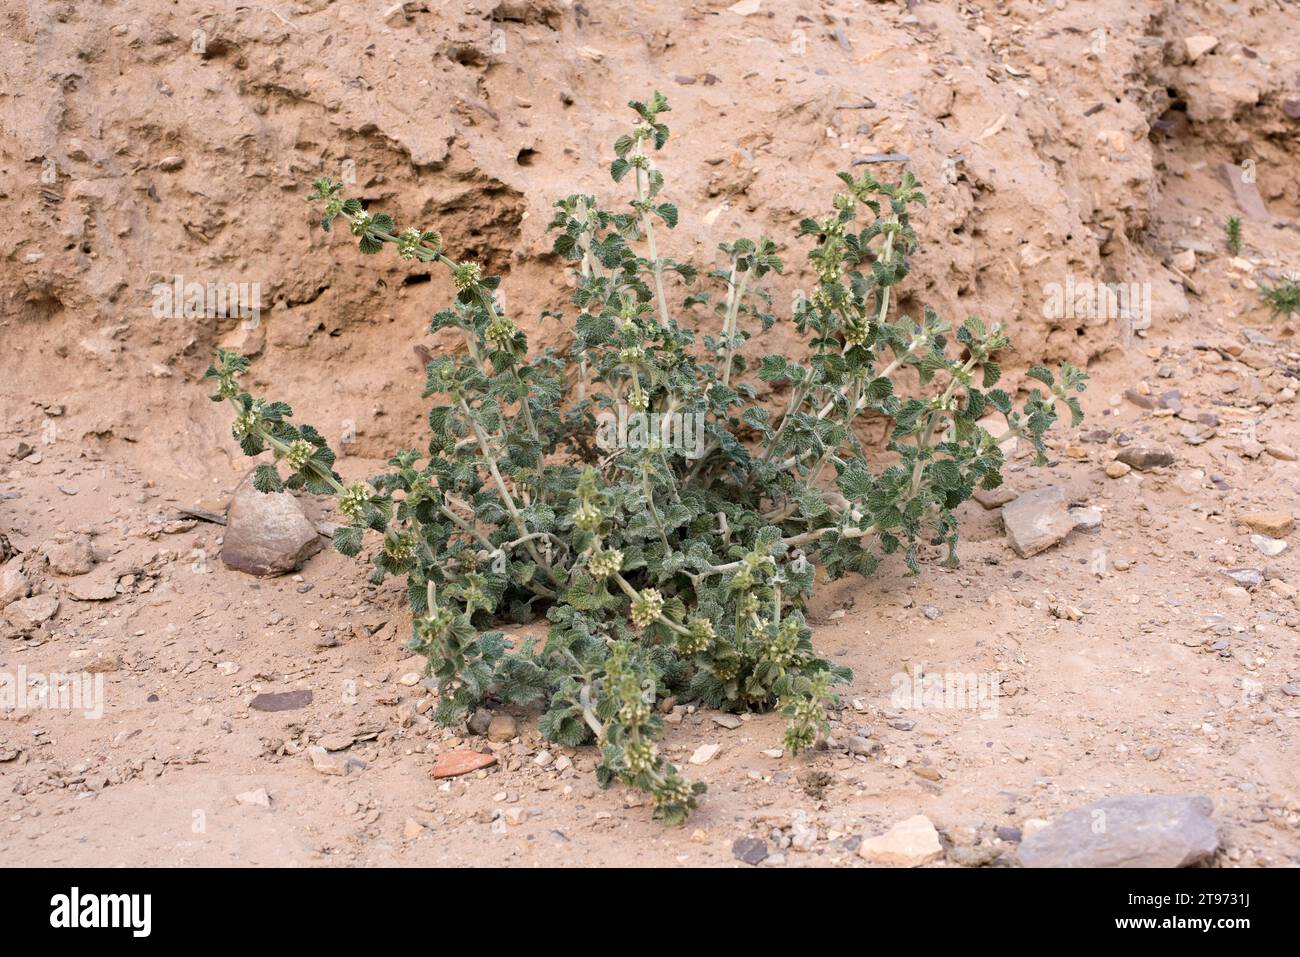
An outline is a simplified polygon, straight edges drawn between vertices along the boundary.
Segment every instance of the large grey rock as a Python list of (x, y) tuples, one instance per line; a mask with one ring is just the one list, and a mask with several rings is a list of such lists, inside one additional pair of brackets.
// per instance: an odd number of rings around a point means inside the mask
[(1076, 520), (1070, 515), (1066, 495), (1059, 486), (1047, 486), (1024, 494), (1003, 506), (1002, 516), (1010, 544), (1020, 557), (1030, 557), (1064, 540), (1075, 526)]
[(1066, 813), (1022, 843), (1018, 856), (1024, 867), (1138, 867), (1171, 868), (1192, 866), (1212, 856), (1220, 845), (1216, 826), (1211, 817), (1213, 806), (1209, 797), (1194, 795), (1159, 796), (1131, 795), (1105, 799)]
[(261, 493), (253, 486), (251, 472), (237, 488), (227, 509), (227, 525), (221, 552), (222, 560), (232, 569), (260, 576), (275, 575), (295, 570), (321, 547), (317, 531), (294, 496), (288, 493)]

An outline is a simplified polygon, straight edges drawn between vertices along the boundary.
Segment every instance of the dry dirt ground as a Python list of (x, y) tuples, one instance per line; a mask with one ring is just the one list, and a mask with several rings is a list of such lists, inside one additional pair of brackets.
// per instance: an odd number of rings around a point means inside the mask
[[(731, 729), (686, 706), (675, 711), (663, 744), (688, 777), (710, 785), (702, 807), (683, 828), (663, 828), (629, 790), (595, 788), (592, 753), (546, 746), (523, 710), (514, 741), (499, 742), (432, 724), (418, 661), (408, 658), (401, 583), (368, 588), (358, 563), (324, 550), (295, 576), (259, 580), (227, 569), (218, 558), (222, 526), (182, 516), (185, 505), (220, 510), (246, 468), (198, 380), (211, 344), (232, 329), (148, 328), (148, 278), (237, 258), (243, 225), (233, 203), (191, 182), (177, 256), (149, 270), (166, 238), (134, 207), (163, 155), (180, 154), (196, 176), (205, 150), (192, 139), (163, 137), (149, 163), (108, 170), (131, 145), (102, 150), (84, 96), (87, 75), (133, 63), (122, 81), (271, 105), (257, 149), (274, 153), (277, 135), (305, 155), (275, 173), (273, 202), (308, 236), (299, 190), (330, 122), (350, 123), (294, 86), (334, 82), (292, 70), (300, 50), (236, 20), (212, 68), (250, 72), (247, 88), (217, 90), (166, 60), (167, 42), (146, 34), (148, 3), (121, 3), (122, 44), (63, 74), (64, 109), (25, 118), (50, 124), (50, 155), (68, 116), (82, 110), (58, 200), (37, 198), (61, 242), (24, 235), (2, 263), (6, 313), (0, 320), (0, 523), (37, 591), (59, 599), (54, 619), (27, 637), (0, 637), (0, 673), (102, 673), (106, 705), (98, 720), (51, 709), (0, 711), (0, 832), (9, 865), (737, 865), (732, 844), (745, 836), (769, 842), (768, 866), (862, 866), (856, 842), (918, 812), (937, 824), (955, 860), (1013, 864), (1020, 829), (1109, 794), (1200, 793), (1213, 798), (1226, 866), (1295, 866), (1300, 851), (1300, 631), (1296, 531), (1281, 555), (1264, 557), (1241, 519), (1259, 510), (1300, 514), (1297, 330), (1259, 306), (1255, 282), (1300, 262), (1293, 129), (1277, 131), (1282, 99), (1300, 65), (1280, 40), (1299, 15), (1292, 4), (1240, 3), (1235, 20), (1211, 4), (1114, 4), (1122, 70), (1027, 53), (1064, 39), (1086, 47), (1097, 4), (828, 4), (804, 27), (815, 56), (789, 71), (800, 84), (873, 78), (873, 128), (844, 152), (906, 147), (939, 184), (945, 155), (964, 148), (966, 173), (937, 191), (919, 230), (918, 301), (938, 297), (951, 313), (1007, 317), (1028, 361), (1075, 358), (1092, 373), (1083, 428), (1055, 430), (1050, 468), (1014, 463), (1007, 482), (1016, 493), (1055, 483), (1102, 514), (1102, 526), (1025, 560), (1008, 548), (996, 509), (963, 505), (962, 566), (952, 571), (930, 561), (919, 579), (888, 563), (877, 578), (823, 586), (814, 607), (817, 647), (855, 670), (824, 751), (780, 757), (782, 719), (755, 715)], [(489, 4), (488, 20), (524, 36), (522, 57), (544, 63), (558, 32), (586, 71), (546, 74), (525, 108), (522, 69), (444, 38), (439, 52), (481, 101), (462, 99), (431, 146), (386, 110), (380, 133), (356, 120), (351, 136), (400, 145), (373, 193), (397, 203), (392, 182), (418, 181), (425, 210), (457, 218), (538, 309), (564, 294), (543, 282), (538, 189), (592, 173), (621, 95), (580, 97), (620, 76), (692, 75), (692, 37), (710, 50), (709, 68), (737, 104), (751, 43), (788, 44), (799, 23), (784, 7), (757, 26), (721, 26), (726, 4), (684, 4), (675, 46), (656, 38), (674, 13), (633, 7), (648, 25), (600, 31), (570, 4)], [(357, 317), (370, 287), (351, 247), (273, 252), (258, 233), (247, 249), (288, 261), (265, 323), (265, 377), (303, 409), (358, 406), (359, 442), (338, 467), (347, 480), (373, 475), (379, 452), (419, 426), (418, 382), (408, 348), (443, 291), (433, 283), (401, 288), (390, 315)], [(819, 148), (779, 134), (823, 124), (835, 101), (791, 95), (790, 83), (731, 110), (724, 124), (678, 147), (691, 200), (790, 235), (791, 215), (819, 209), (826, 189), (797, 204), (789, 195)], [(1071, 274), (1156, 284), (1153, 326), (1134, 336), (1116, 324), (1044, 325), (1040, 289)], [(907, 709), (891, 697), (900, 676), (912, 671), (997, 677), (997, 706)], [(571, 151), (538, 134), (536, 165), (521, 164), (511, 137), (472, 126), (526, 115), (555, 135), (553, 83), (577, 90), (585, 113)], [(1248, 221), (1240, 260), (1223, 252), (1222, 224), (1239, 204), (1218, 168), (1254, 156), (1273, 221)], [(326, 16), (355, 49), (368, 28), (385, 51), (433, 17), (425, 7), (381, 28), (348, 22), (335, 4), (309, 3), (276, 15), (309, 33)], [(43, 161), (6, 96), (5, 173), (35, 177)], [(495, 767), (440, 783), (428, 775), (437, 754), (458, 746), (494, 751)], [(76, 534), (92, 538), (97, 565), (85, 575), (57, 575), (44, 554)], [(1172, 448), (1173, 466), (1109, 478), (1106, 468), (1124, 445)], [(1099, 137), (1076, 117), (1104, 90), (1127, 133)], [(1223, 37), (1200, 71), (1166, 47), (1206, 31)], [(258, 692), (306, 690), (305, 708), (268, 714), (248, 707)], [(346, 774), (322, 773), (304, 752), (323, 738), (354, 739), (336, 755)], [(892, 73), (910, 90), (951, 81), (954, 98), (885, 99)], [(713, 83), (674, 84), (687, 116), (705, 117)], [(514, 210), (504, 233), (478, 229), (477, 196), (493, 216)], [(1223, 571), (1258, 568), (1262, 582), (1242, 591)], [(484, 173), (501, 143), (515, 181)], [(259, 43), (290, 59), (272, 84)], [(766, 116), (768, 137), (737, 134), (743, 116)], [(86, 258), (110, 222), (119, 244)], [(383, 86), (374, 75), (347, 86), (361, 96)], [(721, 746), (705, 765), (688, 762), (703, 744)], [(708, 165), (740, 144), (749, 160)], [(1063, 103), (1049, 109), (1035, 91), (1050, 87)], [(236, 798), (263, 790), (270, 806)], [(28, 202), (9, 180), (0, 193)]]

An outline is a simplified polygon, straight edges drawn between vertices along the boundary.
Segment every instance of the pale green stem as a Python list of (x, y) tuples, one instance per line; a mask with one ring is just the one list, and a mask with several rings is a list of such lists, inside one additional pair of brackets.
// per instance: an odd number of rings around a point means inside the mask
[[(642, 211), (641, 216), (641, 225), (647, 241), (647, 249), (652, 265), (653, 275), (661, 326), (667, 330), (670, 325), (670, 316), (663, 282), (662, 265), (658, 257), (654, 228), (650, 213)], [(647, 172), (639, 166), (635, 167), (636, 176), (636, 195), (639, 202), (645, 201), (646, 191), (643, 178)], [(642, 138), (638, 136), (634, 148), (639, 154)]]
[[(458, 398), (460, 406), (474, 431), (487, 464), (502, 501), (521, 536), (530, 535), (521, 517), (512, 496), (508, 490), (501, 475), (495, 455), (491, 451), (488, 437), (464, 399)], [(559, 582), (556, 574), (550, 563), (544, 560), (536, 549), (531, 540), (526, 540), (524, 544), (533, 560), (546, 572), (553, 582)]]
[(731, 304), (727, 322), (726, 345), (726, 352), (723, 373), (723, 385), (728, 386), (734, 360), (738, 313), (749, 279), (749, 273), (747, 270), (742, 276), (737, 288), (735, 297)]

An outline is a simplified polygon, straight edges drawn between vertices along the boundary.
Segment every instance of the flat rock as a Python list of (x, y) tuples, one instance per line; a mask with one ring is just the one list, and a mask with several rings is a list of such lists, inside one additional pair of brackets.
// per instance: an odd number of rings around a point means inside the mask
[(1116, 459), (1140, 471), (1148, 471), (1155, 468), (1171, 466), (1175, 461), (1173, 453), (1170, 449), (1159, 447), (1131, 446), (1120, 451)]
[(916, 815), (896, 824), (883, 834), (862, 840), (858, 849), (859, 856), (869, 862), (890, 866), (915, 867), (940, 859), (945, 855), (937, 831), (930, 819), (924, 815)]
[(77, 535), (67, 541), (48, 543), (43, 549), (50, 567), (58, 575), (71, 577), (87, 573), (94, 567), (95, 561), (94, 553), (89, 536)]
[(251, 472), (238, 486), (227, 509), (227, 521), (221, 552), (222, 560), (232, 569), (259, 576), (282, 574), (299, 568), (304, 561), (320, 549), (320, 536), (295, 497), (288, 493), (261, 493), (253, 486)]
[(743, 723), (742, 719), (735, 715), (725, 713), (711, 716), (711, 719), (714, 724), (730, 730), (734, 730), (740, 727)]
[(1294, 529), (1295, 523), (1294, 517), (1290, 513), (1281, 511), (1250, 512), (1242, 516), (1242, 521), (1255, 532), (1274, 538), (1280, 538), (1288, 534)]
[(1002, 518), (1010, 544), (1020, 557), (1026, 558), (1044, 551), (1065, 539), (1076, 525), (1069, 513), (1067, 499), (1063, 490), (1056, 486), (1047, 486), (1021, 495), (1002, 507)]
[(1213, 804), (1208, 797), (1197, 795), (1132, 795), (1109, 798), (1068, 812), (1025, 840), (1020, 847), (1019, 858), (1024, 867), (1138, 867), (1161, 868), (1187, 867), (1210, 858), (1220, 845), (1216, 827), (1212, 818)]
[(305, 750), (315, 770), (325, 775), (338, 776), (345, 776), (356, 771), (364, 770), (367, 766), (365, 762), (356, 757), (352, 757), (342, 753), (336, 753), (328, 751), (322, 746), (314, 745)]
[(4, 620), (10, 628), (21, 633), (34, 629), (54, 616), (59, 606), (59, 599), (55, 596), (47, 593), (12, 602), (4, 610)]
[(466, 774), (495, 764), (497, 760), (495, 755), (464, 749), (458, 749), (440, 753), (436, 759), (430, 773), (433, 778), (448, 778)]
[(769, 855), (769, 850), (766, 841), (758, 838), (745, 837), (737, 839), (732, 846), (732, 854), (734, 858), (748, 864), (756, 866), (764, 861)]
[(69, 582), (65, 590), (68, 595), (77, 601), (108, 601), (117, 597), (116, 584), (118, 575), (112, 569), (104, 568), (92, 575), (77, 578)]
[(1250, 538), (1251, 544), (1259, 551), (1267, 557), (1275, 557), (1287, 549), (1288, 545), (1286, 541), (1259, 534), (1252, 534)]
[(304, 708), (312, 702), (313, 694), (308, 688), (285, 692), (260, 693), (253, 698), (249, 705), (251, 709), (267, 712), (277, 712)]
[(270, 798), (268, 793), (265, 788), (259, 788), (254, 790), (243, 792), (234, 796), (237, 803), (250, 806), (255, 806), (270, 809)]
[(1264, 577), (1262, 569), (1247, 567), (1221, 570), (1221, 574), (1229, 578), (1237, 584), (1245, 588), (1252, 588), (1257, 587), (1263, 583)]
[(702, 745), (697, 748), (689, 759), (689, 763), (696, 765), (703, 765), (707, 763), (717, 755), (721, 749), (721, 745), (714, 743), (708, 743)]

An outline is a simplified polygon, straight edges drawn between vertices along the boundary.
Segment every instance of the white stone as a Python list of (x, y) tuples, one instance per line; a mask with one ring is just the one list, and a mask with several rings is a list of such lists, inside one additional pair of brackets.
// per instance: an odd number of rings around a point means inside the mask
[(259, 788), (257, 789), (240, 793), (235, 796), (235, 800), (239, 803), (245, 805), (262, 807), (270, 809), (270, 798), (268, 793), (265, 788)]
[(1050, 822), (1047, 820), (1039, 818), (1031, 818), (1025, 820), (1021, 827), (1022, 833), (1022, 840), (1027, 839), (1038, 833), (1049, 826)]
[(714, 743), (710, 743), (699, 746), (689, 759), (689, 763), (696, 765), (703, 765), (707, 763), (717, 755), (721, 749), (721, 745)]
[(1202, 56), (1212, 51), (1219, 44), (1219, 39), (1211, 35), (1197, 35), (1186, 37), (1184, 41), (1189, 62), (1195, 63)]
[(1268, 557), (1275, 557), (1287, 549), (1288, 545), (1286, 541), (1259, 534), (1252, 534), (1249, 539), (1256, 549)]
[(922, 865), (942, 858), (944, 853), (936, 828), (926, 815), (916, 815), (896, 824), (884, 834), (863, 840), (858, 849), (859, 856), (869, 862), (890, 866), (913, 867)]

